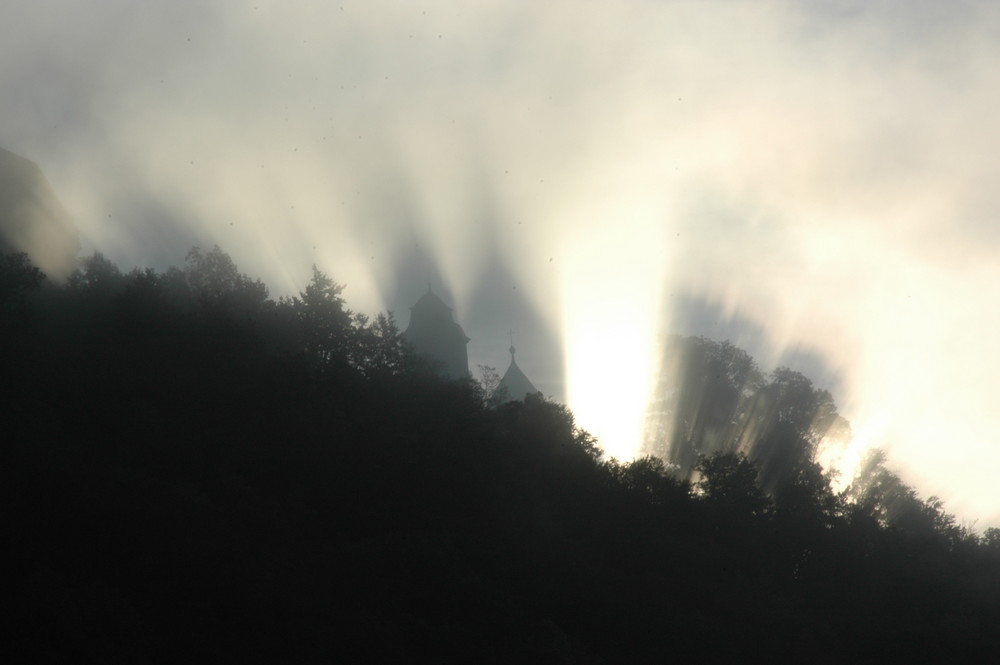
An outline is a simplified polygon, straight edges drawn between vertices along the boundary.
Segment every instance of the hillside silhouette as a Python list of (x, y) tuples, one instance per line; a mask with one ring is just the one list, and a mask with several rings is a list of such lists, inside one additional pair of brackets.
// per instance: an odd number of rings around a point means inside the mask
[(71, 271), (79, 250), (77, 232), (69, 215), (62, 205), (40, 168), (34, 162), (0, 147), (0, 254), (25, 253), (51, 276), (61, 278)]
[(992, 662), (1000, 652), (1000, 529), (974, 532), (904, 484), (876, 450), (844, 493), (837, 493), (815, 457), (818, 439), (848, 428), (829, 395), (788, 369), (763, 375), (750, 356), (731, 345), (693, 337), (673, 341), (682, 381), (674, 392), (661, 392), (650, 418), (660, 425), (644, 457), (627, 463), (607, 458), (565, 407), (532, 394), (500, 405), (473, 379), (446, 379), (404, 342), (391, 312), (370, 318), (349, 310), (340, 284), (314, 267), (311, 283), (297, 297), (271, 299), (263, 283), (241, 272), (226, 253), (193, 248), (180, 268), (124, 272), (98, 253), (85, 258), (62, 286), (46, 280), (25, 254), (7, 253), (0, 261), (0, 328), (3, 334), (3, 548), (8, 606), (13, 610), (7, 662), (176, 662), (207, 659), (262, 662), (810, 662), (815, 663)]

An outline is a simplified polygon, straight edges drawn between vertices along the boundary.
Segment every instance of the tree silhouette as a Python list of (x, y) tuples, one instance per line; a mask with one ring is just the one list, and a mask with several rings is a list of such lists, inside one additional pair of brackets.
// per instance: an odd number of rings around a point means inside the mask
[(67, 285), (70, 289), (102, 297), (109, 297), (118, 291), (123, 284), (122, 274), (118, 268), (100, 252), (95, 252), (90, 256), (82, 259), (78, 268), (73, 271), (67, 279)]
[(741, 453), (728, 453), (718, 452), (711, 455), (701, 457), (695, 469), (700, 478), (695, 485), (699, 493), (709, 505), (728, 515), (739, 517), (762, 517), (768, 515), (771, 509), (771, 503), (758, 484), (758, 467)]
[(691, 476), (699, 456), (721, 451), (733, 451), (738, 449), (750, 398), (760, 389), (763, 379), (756, 364), (748, 354), (726, 342), (720, 344), (704, 338), (671, 337), (668, 342), (647, 428), (649, 435), (645, 444), (646, 452), (667, 459), (682, 476)]
[(417, 361), (403, 339), (392, 312), (378, 313), (371, 321), (364, 315), (356, 314), (353, 322), (354, 328), (349, 355), (351, 364), (369, 379), (396, 377), (416, 365)]
[(815, 389), (809, 379), (800, 373), (781, 366), (765, 377), (748, 354), (727, 342), (719, 343), (703, 338), (675, 338), (670, 340), (648, 423), (645, 451), (664, 458), (680, 477), (691, 479), (696, 472), (699, 458), (718, 453), (740, 453), (755, 463), (761, 488), (771, 496), (781, 488), (788, 489), (815, 475), (814, 461), (818, 446), (826, 439), (849, 439), (850, 425), (839, 415), (830, 392)]
[(501, 385), (502, 377), (495, 367), (481, 364), (477, 366), (479, 373), (479, 377), (478, 384), (481, 390), (483, 403), (488, 407), (494, 408), (506, 402), (508, 398), (508, 391), (506, 386)]
[(313, 265), (311, 281), (301, 293), (290, 302), (297, 322), (301, 346), (309, 358), (318, 366), (323, 367), (328, 366), (335, 362), (346, 363), (351, 327), (351, 312), (345, 308), (345, 303), (341, 294), (345, 286), (336, 283)]
[(208, 253), (204, 252), (198, 247), (194, 247), (188, 252), (183, 277), (192, 294), (205, 305), (223, 308), (234, 313), (255, 314), (261, 309), (267, 300), (268, 292), (267, 287), (259, 279), (255, 280), (240, 272), (232, 258), (216, 245)]
[(0, 254), (0, 315), (9, 316), (17, 309), (23, 307), (27, 293), (39, 287), (45, 278), (44, 273), (32, 264), (27, 254), (23, 253), (8, 253)]

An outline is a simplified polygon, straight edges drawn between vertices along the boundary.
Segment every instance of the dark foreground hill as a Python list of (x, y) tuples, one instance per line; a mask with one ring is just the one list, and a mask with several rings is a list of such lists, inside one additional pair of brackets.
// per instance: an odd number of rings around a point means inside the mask
[(6, 662), (239, 662), (802, 662), (818, 663), (993, 662), (1000, 649), (1000, 538), (994, 530), (981, 537), (958, 526), (932, 502), (914, 501), (906, 521), (893, 518), (887, 499), (907, 490), (873, 458), (865, 490), (837, 496), (817, 466), (806, 459), (767, 493), (760, 486), (761, 460), (724, 452), (699, 460), (693, 486), (652, 457), (625, 465), (605, 458), (564, 407), (534, 397), (491, 409), (489, 396), (476, 383), (443, 380), (406, 351), (390, 316), (368, 320), (346, 311), (339, 287), (320, 273), (298, 299), (270, 301), (262, 284), (240, 273), (224, 253), (193, 251), (182, 270), (124, 273), (95, 255), (63, 287), (35, 284), (24, 262), (5, 261), (5, 282), (25, 286), (3, 296), (2, 473), (4, 590), (11, 619)]

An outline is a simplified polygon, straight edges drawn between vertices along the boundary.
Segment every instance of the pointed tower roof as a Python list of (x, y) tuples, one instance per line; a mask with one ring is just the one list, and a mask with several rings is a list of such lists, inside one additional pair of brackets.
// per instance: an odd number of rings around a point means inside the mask
[(411, 312), (417, 315), (443, 319), (448, 321), (452, 321), (452, 309), (438, 296), (433, 292), (430, 284), (428, 283), (427, 291), (410, 309)]
[(428, 290), (410, 309), (411, 313), (410, 322), (402, 337), (418, 352), (428, 356), (438, 364), (442, 374), (452, 378), (466, 378), (469, 374), (466, 344), (470, 341), (459, 324), (454, 321), (451, 308), (434, 293), (428, 283)]
[(516, 350), (513, 344), (509, 349), (511, 356), (511, 363), (499, 384), (498, 389), (505, 389), (508, 401), (523, 401), (528, 394), (534, 394), (540, 392), (531, 382), (516, 363), (515, 356)]

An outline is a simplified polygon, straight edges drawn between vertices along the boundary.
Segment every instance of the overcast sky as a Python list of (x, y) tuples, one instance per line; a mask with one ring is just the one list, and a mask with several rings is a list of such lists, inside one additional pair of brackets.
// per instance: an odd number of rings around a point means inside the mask
[(8, 0), (0, 10), (0, 145), (39, 163), (78, 225), (87, 252), (99, 249), (122, 266), (179, 264), (190, 245), (217, 243), (278, 296), (304, 288), (312, 262), (343, 283), (350, 306), (370, 313), (391, 307), (405, 327), (408, 308), (430, 282), (452, 303), (470, 338), (471, 360), (506, 368), (507, 329), (514, 328), (519, 363), (540, 388), (569, 404), (614, 454), (627, 457), (633, 445), (658, 341), (670, 330), (742, 339), (765, 365), (798, 356), (833, 390), (862, 445), (884, 446), (894, 468), (926, 494), (939, 493), (963, 517), (1000, 525), (1000, 402), (995, 385), (1000, 374), (1000, 187), (1000, 8), (991, 2), (680, 2), (658, 1), (436, 2), (322, 1)]

